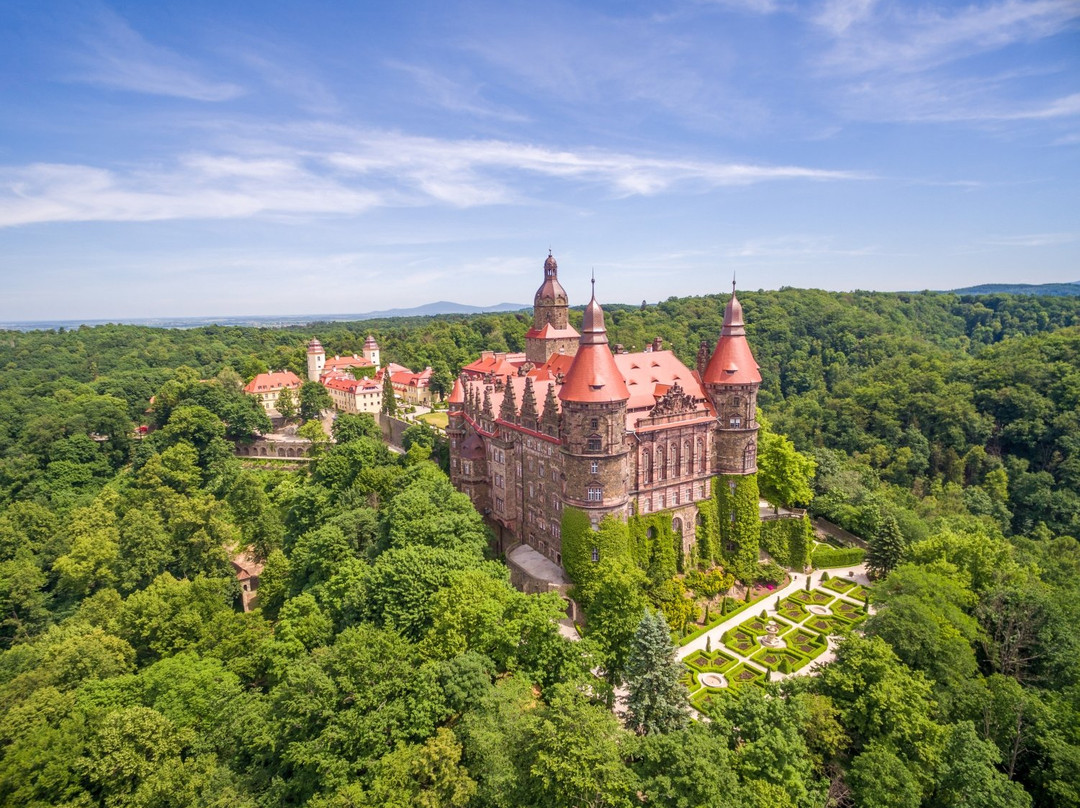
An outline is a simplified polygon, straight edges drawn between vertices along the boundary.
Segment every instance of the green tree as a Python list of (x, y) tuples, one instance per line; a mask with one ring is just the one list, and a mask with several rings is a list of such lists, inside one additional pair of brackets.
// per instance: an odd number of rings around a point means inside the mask
[(874, 742), (853, 760), (848, 773), (848, 782), (857, 805), (867, 808), (918, 808), (922, 803), (919, 783), (904, 763), (887, 744)]
[(907, 543), (895, 518), (891, 514), (887, 514), (883, 517), (879, 530), (870, 540), (867, 556), (867, 565), (873, 578), (882, 578), (890, 572), (900, 563), (907, 547)]
[(333, 402), (328, 392), (319, 382), (307, 381), (300, 387), (299, 396), (299, 413), (302, 420), (306, 422), (314, 419), (318, 419), (323, 411), (333, 409)]
[(389, 369), (385, 369), (383, 376), (383, 384), (382, 411), (388, 415), (393, 416), (397, 414), (397, 403)]
[(625, 560), (615, 560), (599, 563), (591, 599), (586, 609), (588, 636), (596, 640), (604, 655), (607, 676), (612, 685), (621, 680), (633, 639), (645, 607), (645, 598), (643, 592), (644, 576), (635, 565)]
[(338, 445), (343, 445), (359, 438), (368, 438), (380, 442), (382, 438), (379, 427), (374, 417), (371, 413), (352, 414), (348, 413), (338, 413), (332, 426), (332, 435)]
[(814, 496), (811, 484), (815, 476), (816, 464), (812, 458), (797, 451), (791, 440), (774, 432), (759, 411), (758, 458), (758, 482), (761, 493), (774, 504), (790, 507), (797, 504), (809, 505)]
[(299, 405), (296, 397), (291, 388), (286, 387), (281, 390), (277, 398), (275, 406), (280, 415), (284, 417), (287, 422), (295, 420), (299, 413)]
[(682, 663), (677, 659), (667, 623), (662, 614), (646, 610), (635, 632), (626, 665), (627, 708), (630, 726), (641, 734), (663, 733), (681, 729), (686, 725), (688, 717), (688, 693), (679, 680), (683, 672)]

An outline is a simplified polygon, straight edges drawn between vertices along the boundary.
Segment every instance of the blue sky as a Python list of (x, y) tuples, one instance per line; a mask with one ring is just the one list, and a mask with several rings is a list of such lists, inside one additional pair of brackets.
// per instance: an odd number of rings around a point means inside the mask
[(7, 0), (0, 13), (0, 320), (357, 312), (447, 299), (478, 304), (531, 301), (549, 245), (573, 302), (584, 302), (593, 268), (602, 300), (630, 302), (725, 290), (734, 271), (743, 288), (909, 289), (950, 288), (981, 282), (1080, 281), (1080, 0), (1004, 0), (964, 3), (748, 0), (561, 3), (475, 2), (50, 2)]

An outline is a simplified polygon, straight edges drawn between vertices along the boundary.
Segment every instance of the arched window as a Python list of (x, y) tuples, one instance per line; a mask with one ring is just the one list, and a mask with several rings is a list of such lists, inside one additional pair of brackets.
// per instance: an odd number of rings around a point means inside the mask
[(679, 448), (677, 443), (672, 443), (669, 452), (669, 461), (671, 470), (669, 476), (672, 477), (677, 477), (680, 472), (680, 465)]
[(656, 448), (656, 460), (655, 464), (659, 480), (665, 480), (667, 471), (665, 457), (664, 449), (662, 446)]
[(657, 534), (656, 529), (650, 526), (647, 530), (646, 534), (648, 539), (655, 539)]
[(704, 441), (702, 438), (698, 438), (696, 442), (696, 453), (698, 460), (698, 464), (699, 472), (707, 472), (709, 467), (708, 463), (708, 459), (706, 455)]
[(587, 500), (590, 502), (601, 502), (603, 497), (602, 494), (602, 487), (594, 484), (587, 487)]
[(675, 517), (672, 522), (672, 529), (677, 535), (681, 535), (683, 531), (683, 526), (681, 518)]
[(744, 451), (743, 470), (744, 472), (748, 472), (754, 468), (756, 463), (756, 445), (752, 442), (749, 443)]
[(696, 523), (699, 527), (704, 525), (704, 517), (702, 512), (698, 511), (696, 518)]
[(644, 483), (648, 484), (652, 483), (652, 460), (651, 453), (648, 449), (644, 449), (641, 456), (642, 468), (642, 476)]
[(690, 440), (685, 441), (683, 449), (685, 464), (686, 464), (685, 472), (688, 476), (693, 473), (693, 459), (692, 444)]

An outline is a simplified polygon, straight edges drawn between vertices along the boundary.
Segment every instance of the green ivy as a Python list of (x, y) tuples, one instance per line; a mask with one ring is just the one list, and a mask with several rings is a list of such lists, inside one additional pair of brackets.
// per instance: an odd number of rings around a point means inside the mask
[(598, 560), (612, 561), (629, 557), (629, 537), (627, 525), (613, 516), (605, 516), (601, 521), (598, 530), (593, 530), (589, 516), (581, 508), (565, 507), (561, 519), (562, 555), (563, 565), (571, 579), (580, 588), (587, 588), (592, 581), (597, 566), (593, 559), (593, 549), (597, 551)]
[[(759, 511), (759, 493), (756, 474), (746, 475), (721, 475), (713, 479), (713, 496), (715, 500), (720, 538), (720, 552), (723, 559), (736, 564), (739, 568), (748, 569), (757, 566), (759, 553), (761, 526)], [(735, 482), (734, 493), (730, 486)]]
[(808, 517), (804, 516), (800, 519), (780, 519), (761, 522), (760, 545), (780, 564), (792, 569), (801, 570), (809, 563), (809, 550), (812, 540), (812, 528)]
[[(630, 518), (629, 527), (631, 554), (647, 574), (653, 588), (657, 587), (677, 575), (681, 550), (681, 537), (672, 530), (672, 514), (668, 511), (659, 511), (648, 514), (635, 514)], [(649, 537), (650, 529), (653, 535)]]
[(715, 498), (711, 498), (698, 503), (698, 511), (701, 518), (696, 530), (697, 562), (702, 569), (709, 569), (721, 560), (719, 523)]

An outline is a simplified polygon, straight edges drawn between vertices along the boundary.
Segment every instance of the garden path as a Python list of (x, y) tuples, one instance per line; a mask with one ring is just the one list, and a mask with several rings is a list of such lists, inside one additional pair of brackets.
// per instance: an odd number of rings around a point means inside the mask
[[(750, 666), (754, 669), (764, 671), (761, 666), (724, 645), (722, 638), (725, 632), (736, 627), (754, 615), (753, 608), (740, 612), (714, 627), (678, 650), (677, 657), (683, 659), (696, 652), (704, 651), (710, 637), (712, 649), (723, 649), (725, 653)], [(869, 583), (866, 564), (849, 566), (815, 570), (810, 574), (812, 588), (821, 584), (822, 573), (828, 572), (832, 577), (841, 576), (864, 586)], [(806, 575), (796, 574), (788, 585), (759, 602), (771, 617), (778, 613), (774, 605), (796, 592), (806, 588)], [(822, 665), (833, 659), (835, 655), (834, 643), (830, 639), (828, 649), (810, 665), (795, 673), (789, 674), (773, 673), (773, 680), (814, 672)], [(859, 601), (834, 592), (832, 594), (846, 601), (860, 605)], [(790, 622), (781, 617), (780, 622), (786, 624)]]

